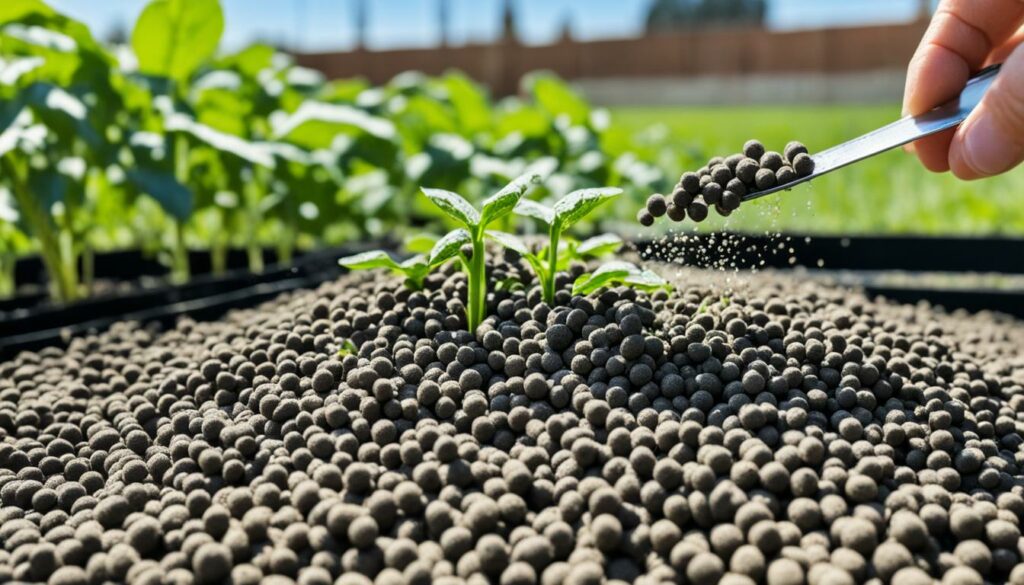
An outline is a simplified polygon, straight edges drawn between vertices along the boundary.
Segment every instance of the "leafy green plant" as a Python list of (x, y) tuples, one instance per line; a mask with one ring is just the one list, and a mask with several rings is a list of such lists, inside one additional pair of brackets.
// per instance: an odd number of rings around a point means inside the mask
[[(542, 221), (548, 228), (548, 245), (538, 254), (533, 254), (528, 251), (523, 252), (523, 246), (517, 246), (516, 250), (529, 262), (542, 286), (542, 296), (545, 302), (550, 304), (554, 301), (556, 276), (559, 269), (559, 245), (563, 233), (601, 205), (622, 193), (619, 188), (606, 187), (579, 190), (571, 192), (551, 206), (527, 199), (521, 200), (515, 209), (515, 213)], [(511, 239), (503, 236), (498, 240), (507, 245)], [(592, 244), (588, 249), (597, 249), (598, 242)]]
[(419, 290), (423, 288), (423, 281), (429, 273), (435, 266), (429, 264), (428, 257), (422, 254), (418, 254), (400, 262), (393, 259), (386, 251), (376, 250), (362, 253), (340, 259), (339, 264), (351, 270), (364, 270), (380, 268), (386, 268), (397, 274), (404, 276), (406, 286), (414, 290)]
[(460, 195), (447, 190), (423, 188), (422, 193), (448, 217), (465, 226), (455, 230), (437, 242), (429, 257), (429, 262), (434, 265), (438, 258), (459, 250), (462, 245), (469, 244), (472, 248), (471, 257), (460, 255), (468, 280), (467, 322), (470, 330), (474, 331), (485, 317), (487, 289), (486, 285), (485, 240), (489, 234), (487, 227), (492, 223), (510, 214), (525, 194), (538, 179), (537, 174), (526, 174), (514, 180), (498, 192), (484, 200), (479, 211)]
[(671, 285), (664, 279), (652, 271), (638, 267), (632, 263), (619, 261), (613, 261), (602, 265), (592, 273), (586, 273), (577, 278), (573, 286), (573, 294), (584, 295), (590, 294), (602, 288), (622, 285), (649, 292), (661, 289), (671, 289)]

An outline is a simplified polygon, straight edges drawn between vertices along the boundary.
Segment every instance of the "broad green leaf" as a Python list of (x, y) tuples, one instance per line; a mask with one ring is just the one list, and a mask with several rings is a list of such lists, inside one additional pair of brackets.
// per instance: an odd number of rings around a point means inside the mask
[(527, 173), (515, 179), (497, 193), (483, 201), (482, 206), (480, 224), (485, 226), (502, 217), (512, 212), (525, 194), (539, 178), (535, 173)]
[(200, 65), (212, 57), (218, 46), (224, 27), (224, 16), (218, 0), (153, 0), (143, 11), (136, 23), (132, 36), (132, 46), (138, 59), (139, 70), (143, 73), (171, 78), (184, 84)]
[(623, 284), (645, 291), (651, 291), (664, 288), (671, 288), (668, 282), (660, 276), (652, 271), (648, 270), (643, 270), (638, 273), (631, 274), (623, 280)]
[(483, 90), (467, 77), (460, 73), (449, 73), (444, 78), (444, 84), (450, 101), (455, 110), (462, 133), (467, 136), (471, 136), (479, 132), (487, 131), (491, 123), (491, 113), (487, 98)]
[(210, 127), (196, 122), (185, 114), (173, 113), (165, 118), (165, 129), (172, 132), (184, 132), (223, 153), (231, 154), (249, 163), (273, 169), (275, 165), (274, 156), (268, 150), (239, 137), (221, 132)]
[(524, 257), (531, 254), (528, 247), (518, 236), (505, 232), (494, 230), (487, 230), (486, 235), (497, 242), (504, 247), (509, 249), (519, 254)]
[(15, 124), (7, 128), (0, 136), (0, 157), (14, 149), (19, 149), (27, 153), (36, 152), (42, 148), (48, 133), (47, 129), (43, 126), (39, 124), (28, 126), (24, 126), (19, 124)]
[(429, 256), (428, 263), (431, 266), (437, 266), (459, 255), (462, 246), (471, 243), (471, 238), (470, 234), (467, 230), (460, 228), (449, 233), (440, 239), (434, 246)]
[(406, 239), (403, 246), (409, 252), (417, 254), (428, 254), (433, 247), (437, 240), (437, 238), (430, 234), (419, 234)]
[(310, 153), (305, 150), (291, 144), (282, 142), (266, 141), (268, 142), (255, 142), (253, 145), (264, 150), (271, 155), (284, 161), (304, 166), (308, 166), (314, 164), (314, 160)]
[(361, 79), (352, 79), (350, 80), (332, 80), (323, 85), (317, 94), (317, 98), (323, 102), (332, 103), (351, 103), (355, 102), (359, 95), (370, 87), (366, 81)]
[(414, 290), (422, 289), (425, 277), (429, 274), (431, 267), (428, 263), (427, 258), (424, 254), (418, 254), (402, 262), (400, 265), (401, 272), (406, 276), (406, 286)]
[(7, 60), (0, 58), (0, 85), (14, 86), (20, 78), (45, 64), (45, 60), (41, 57), (24, 57)]
[(535, 201), (527, 199), (521, 199), (514, 210), (516, 214), (537, 219), (549, 225), (553, 223), (555, 219), (555, 215), (554, 211), (551, 207)]
[(449, 217), (458, 221), (470, 229), (474, 229), (481, 224), (481, 215), (473, 206), (460, 195), (452, 192), (440, 189), (420, 188), (423, 194)]
[(271, 46), (264, 44), (257, 43), (248, 46), (238, 52), (223, 58), (221, 62), (226, 66), (234, 68), (246, 76), (254, 78), (263, 70), (271, 67), (276, 50)]
[(380, 250), (374, 250), (342, 258), (338, 260), (339, 265), (354, 270), (361, 270), (379, 268), (400, 269), (399, 264), (394, 261), (387, 252)]
[(22, 19), (27, 16), (34, 13), (44, 16), (51, 16), (55, 14), (53, 10), (46, 3), (41, 0), (4, 0), (0, 5), (0, 24)]
[(622, 193), (621, 189), (608, 187), (577, 190), (568, 194), (557, 202), (553, 207), (555, 214), (555, 224), (560, 231), (564, 231), (579, 221), (599, 206)]
[(586, 101), (573, 91), (566, 82), (549, 73), (538, 73), (527, 77), (524, 81), (538, 104), (552, 116), (566, 116), (573, 125), (585, 124), (588, 120), (590, 113), (590, 109)]
[(60, 32), (39, 26), (26, 26), (19, 23), (3, 26), (3, 34), (19, 40), (30, 45), (41, 48), (62, 53), (73, 53), (78, 49), (78, 45), (73, 38)]
[(573, 289), (573, 294), (579, 294), (584, 295), (589, 294), (605, 286), (608, 286), (615, 282), (620, 282), (632, 274), (637, 274), (640, 272), (639, 268), (632, 264), (627, 262), (616, 261), (607, 263), (601, 266), (592, 273), (587, 273), (582, 275), (574, 282)]
[(277, 138), (290, 137), (302, 130), (319, 133), (330, 133), (322, 147), (329, 145), (334, 136), (341, 128), (358, 129), (383, 140), (393, 140), (397, 136), (394, 124), (388, 120), (371, 115), (362, 110), (352, 106), (309, 101), (304, 103), (295, 113), (277, 120), (274, 126), (274, 134)]
[[(5, 222), (11, 224), (18, 223), (20, 219), (20, 214), (15, 205), (13, 194), (5, 187), (0, 186), (0, 229)], [(0, 236), (0, 243), (2, 243), (2, 236)]]
[(428, 267), (427, 259), (428, 260), (425, 254), (417, 254), (400, 263), (400, 267), (404, 270), (414, 270), (420, 267)]
[(603, 234), (605, 235), (596, 236), (583, 241), (576, 248), (576, 254), (580, 256), (600, 257), (608, 254), (617, 253), (624, 243), (621, 238), (615, 234)]
[(134, 168), (126, 170), (126, 177), (139, 191), (153, 198), (168, 213), (180, 221), (186, 221), (191, 216), (193, 209), (193, 195), (191, 190), (177, 180), (171, 172), (144, 168)]
[(575, 282), (573, 288), (573, 294), (587, 295), (594, 292), (600, 288), (620, 284), (647, 291), (671, 287), (666, 280), (650, 270), (644, 270), (629, 262), (615, 261), (606, 263), (597, 269), (594, 273), (581, 275)]

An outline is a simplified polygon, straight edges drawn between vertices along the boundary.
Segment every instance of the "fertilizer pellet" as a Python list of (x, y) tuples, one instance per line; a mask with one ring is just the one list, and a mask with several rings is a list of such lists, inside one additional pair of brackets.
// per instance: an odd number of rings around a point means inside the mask
[[(682, 221), (688, 217), (698, 223), (707, 218), (707, 210), (713, 207), (720, 216), (728, 216), (738, 208), (744, 197), (758, 192), (792, 183), (813, 173), (814, 163), (805, 146), (796, 141), (788, 143), (782, 153), (769, 151), (758, 141), (752, 139), (744, 145), (743, 152), (724, 157), (714, 157), (698, 171), (683, 173), (669, 198), (654, 194), (648, 199), (646, 207), (637, 214), (637, 221), (644, 226), (650, 226), (658, 218), (666, 215), (674, 222)], [(673, 204), (677, 210), (672, 212)]]
[(654, 218), (662, 217), (667, 212), (667, 203), (664, 196), (660, 194), (653, 194), (648, 199), (646, 206), (648, 213)]
[[(560, 279), (553, 306), (540, 303), (539, 287), (493, 293), (485, 322), (474, 335), (463, 329), (464, 276), (445, 267), (414, 293), (386, 273), (358, 273), (205, 323), (185, 318), (167, 332), (129, 322), (0, 364), (0, 581), (69, 585), (115, 582), (149, 584), (544, 583), (967, 583), (1022, 582), (1024, 366), (1024, 325), (991, 315), (950, 315), (919, 305), (894, 305), (808, 281), (764, 274), (735, 280), (726, 300), (720, 277), (692, 269), (679, 274), (670, 293), (606, 288), (586, 298), (569, 294), (569, 279)], [(493, 264), (491, 278), (531, 282), (525, 262)], [(573, 264), (570, 277), (595, 268)]]

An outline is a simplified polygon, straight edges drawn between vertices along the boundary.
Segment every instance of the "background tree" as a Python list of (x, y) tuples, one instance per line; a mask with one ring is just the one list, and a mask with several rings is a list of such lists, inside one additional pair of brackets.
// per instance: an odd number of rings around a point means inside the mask
[(764, 23), (766, 12), (766, 0), (656, 0), (652, 5), (647, 18), (647, 30), (651, 32), (676, 30), (710, 26), (760, 26)]

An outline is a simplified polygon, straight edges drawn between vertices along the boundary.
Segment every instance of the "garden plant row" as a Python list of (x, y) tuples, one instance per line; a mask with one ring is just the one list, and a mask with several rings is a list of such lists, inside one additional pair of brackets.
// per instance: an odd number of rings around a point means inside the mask
[[(26, 254), (39, 254), (48, 273), (53, 297), (66, 302), (90, 293), (95, 252), (112, 249), (140, 249), (161, 258), (177, 283), (189, 279), (188, 250), (208, 250), (215, 272), (224, 271), (229, 248), (247, 249), (251, 270), (262, 269), (261, 247), (272, 246), (286, 263), (296, 249), (378, 238), (396, 225), (444, 228), (446, 220), (416, 196), (419, 184), (459, 191), (475, 202), (531, 167), (546, 179), (536, 198), (560, 197), (575, 189), (615, 185), (638, 196), (664, 186), (662, 173), (631, 155), (628, 141), (608, 136), (608, 113), (593, 109), (558, 78), (541, 73), (524, 78), (522, 96), (493, 101), (482, 88), (457, 72), (433, 78), (407, 73), (378, 88), (359, 80), (328, 81), (266, 45), (255, 45), (231, 54), (216, 54), (224, 22), (218, 0), (152, 0), (136, 21), (130, 46), (105, 47), (85, 27), (38, 0), (8, 0), (0, 10), (0, 296), (13, 294), (15, 259)], [(188, 31), (189, 43), (172, 42)]]

